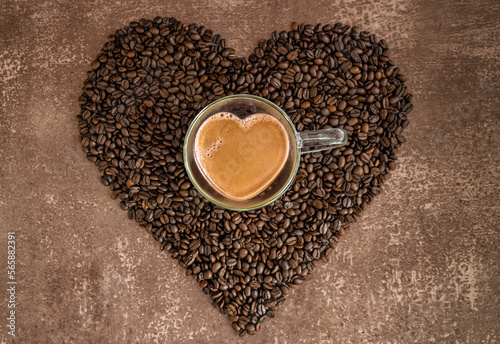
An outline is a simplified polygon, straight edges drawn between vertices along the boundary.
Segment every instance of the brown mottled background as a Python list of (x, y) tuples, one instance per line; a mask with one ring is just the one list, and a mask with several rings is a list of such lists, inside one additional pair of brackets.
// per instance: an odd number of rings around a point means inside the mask
[[(412, 0), (353, 1), (333, 0), (311, 1), (236, 0), (94, 1), (5, 0), (0, 7), (0, 211), (1, 221), (0, 258), (0, 343), (8, 343), (458, 343), (495, 343), (500, 341), (500, 232), (500, 1)], [(414, 95), (414, 108), (397, 169), (376, 202), (340, 243), (329, 264), (318, 269), (313, 280), (293, 292), (274, 320), (266, 321), (257, 336), (240, 339), (197, 286), (194, 279), (186, 276), (175, 261), (160, 251), (156, 242), (125, 215), (100, 183), (97, 169), (86, 160), (79, 147), (77, 126), (78, 100), (86, 70), (110, 33), (138, 18), (172, 15), (185, 22), (200, 23), (223, 35), (241, 56), (250, 53), (259, 38), (268, 38), (273, 30), (287, 30), (291, 22), (355, 24), (386, 39), (393, 50), (392, 57), (408, 77), (408, 84)], [(17, 337), (7, 336), (6, 231), (17, 230)]]

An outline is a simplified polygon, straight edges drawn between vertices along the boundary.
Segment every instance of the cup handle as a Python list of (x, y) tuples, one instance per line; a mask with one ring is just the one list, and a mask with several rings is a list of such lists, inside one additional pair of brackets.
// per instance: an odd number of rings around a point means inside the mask
[(311, 131), (299, 132), (297, 135), (297, 143), (299, 148), (301, 149), (301, 153), (309, 153), (321, 151), (335, 148), (343, 146), (347, 144), (348, 139), (348, 135), (346, 131), (342, 129), (336, 128), (330, 128), (324, 129)]

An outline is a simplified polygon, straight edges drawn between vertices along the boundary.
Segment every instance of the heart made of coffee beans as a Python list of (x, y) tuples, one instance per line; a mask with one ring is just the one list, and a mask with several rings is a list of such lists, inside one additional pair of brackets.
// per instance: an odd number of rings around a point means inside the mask
[[(326, 261), (345, 229), (358, 218), (379, 192), (389, 172), (396, 167), (397, 148), (405, 141), (401, 131), (408, 125), (407, 114), (412, 110), (411, 95), (404, 84), (405, 78), (391, 60), (387, 44), (374, 35), (346, 25), (306, 25), (293, 23), (290, 31), (274, 32), (271, 39), (259, 41), (258, 46), (248, 58), (238, 58), (219, 35), (202, 26), (182, 23), (173, 18), (157, 18), (153, 20), (141, 19), (117, 31), (102, 48), (87, 75), (80, 101), (81, 109), (78, 120), (83, 151), (102, 173), (101, 182), (110, 188), (112, 199), (118, 198), (122, 209), (150, 233), (196, 280), (222, 314), (226, 314), (233, 327), (240, 335), (255, 334), (264, 319), (273, 317), (278, 307), (290, 290), (312, 278), (311, 274), (320, 260)], [(190, 122), (202, 108), (221, 96), (248, 93), (269, 99), (286, 111), (299, 131), (333, 127), (346, 129), (350, 137), (347, 146), (323, 152), (303, 155), (295, 184), (285, 195), (271, 205), (256, 211), (237, 212), (221, 209), (202, 198), (192, 186), (184, 169), (182, 154), (183, 139)]]

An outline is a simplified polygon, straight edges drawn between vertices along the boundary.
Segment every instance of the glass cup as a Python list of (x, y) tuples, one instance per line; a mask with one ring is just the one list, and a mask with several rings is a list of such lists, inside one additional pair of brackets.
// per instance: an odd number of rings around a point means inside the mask
[[(281, 108), (266, 99), (257, 96), (244, 94), (225, 96), (213, 102), (200, 111), (190, 125), (185, 138), (183, 150), (184, 165), (191, 181), (200, 194), (211, 202), (223, 208), (238, 211), (246, 211), (261, 208), (273, 202), (283, 195), (294, 182), (298, 170), (301, 154), (327, 150), (346, 145), (348, 136), (344, 130), (335, 128), (301, 132), (297, 131), (292, 121)], [(272, 183), (260, 193), (248, 199), (238, 200), (227, 197), (217, 190), (207, 178), (196, 162), (195, 151), (195, 137), (202, 124), (210, 117), (221, 112), (227, 112), (232, 113), (242, 118), (258, 113), (271, 115), (281, 123), (286, 130), (289, 146), (287, 159), (283, 167)]]

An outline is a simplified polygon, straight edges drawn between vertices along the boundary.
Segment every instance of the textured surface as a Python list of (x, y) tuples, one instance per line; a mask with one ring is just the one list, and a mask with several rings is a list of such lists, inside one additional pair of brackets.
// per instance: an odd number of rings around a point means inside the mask
[[(15, 343), (105, 343), (122, 341), (128, 343), (196, 343), (227, 342), (288, 343), (409, 342), (494, 343), (500, 341), (499, 237), (500, 169), (500, 82), (499, 59), (500, 25), (493, 19), (500, 14), (500, 5), (494, 1), (477, 1), (473, 3), (418, 1), (380, 1), (373, 4), (363, 1), (315, 1), (302, 8), (300, 1), (231, 1), (125, 3), (17, 1), (7, 2), (0, 11), (0, 116), (0, 213), (3, 231), (18, 231), (18, 325)], [(397, 169), (376, 201), (340, 244), (328, 263), (319, 268), (314, 279), (292, 293), (277, 315), (256, 336), (238, 339), (224, 318), (208, 303), (193, 279), (185, 276), (177, 263), (159, 250), (157, 244), (122, 212), (99, 182), (98, 171), (85, 158), (79, 147), (75, 117), (84, 73), (108, 35), (133, 19), (172, 15), (184, 21), (204, 24), (224, 36), (240, 55), (248, 54), (258, 38), (268, 37), (271, 31), (288, 29), (291, 21), (356, 24), (387, 39), (392, 49), (392, 57), (405, 73), (414, 97), (414, 105)], [(11, 342), (2, 323), (0, 339)], [(6, 252), (5, 233), (0, 242), (0, 252)], [(0, 314), (7, 315), (6, 302), (1, 302)], [(6, 276), (2, 272), (0, 283), (5, 286)]]

